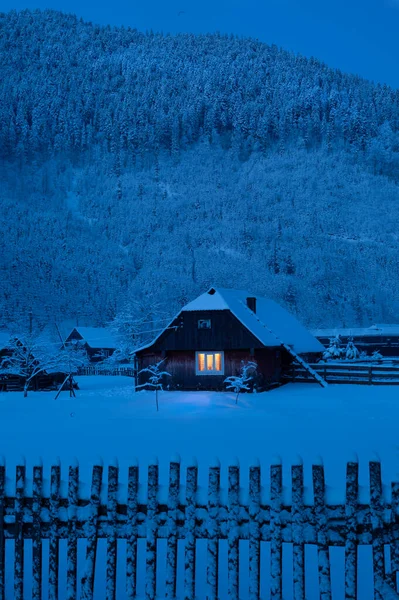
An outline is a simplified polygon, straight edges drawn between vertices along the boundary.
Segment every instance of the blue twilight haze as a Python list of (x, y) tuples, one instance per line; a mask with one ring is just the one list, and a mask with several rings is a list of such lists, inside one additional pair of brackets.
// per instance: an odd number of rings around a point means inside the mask
[(1, 7), (3, 11), (27, 8), (51, 8), (77, 14), (87, 20), (99, 23), (129, 26), (144, 30), (171, 32), (211, 32), (218, 31), (253, 37), (325, 61), (330, 66), (399, 88), (399, 72), (397, 65), (399, 54), (399, 0), (337, 0), (333, 3), (322, 2), (315, 0), (193, 0), (115, 0), (111, 2), (84, 0), (3, 0)]

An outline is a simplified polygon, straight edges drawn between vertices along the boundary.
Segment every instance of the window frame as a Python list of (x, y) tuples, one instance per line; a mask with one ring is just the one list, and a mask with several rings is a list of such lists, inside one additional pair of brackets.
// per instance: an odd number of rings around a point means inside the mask
[[(212, 326), (212, 322), (211, 319), (198, 319), (197, 324), (198, 331), (199, 330), (207, 330), (207, 331), (211, 330)], [(205, 322), (209, 323), (209, 327), (201, 327), (200, 324), (201, 322)]]
[[(213, 376), (217, 375), (220, 376), (224, 375), (224, 366), (225, 368), (224, 359), (224, 351), (216, 350), (218, 351), (196, 351), (195, 356), (195, 371), (196, 375), (201, 376)], [(199, 371), (199, 361), (198, 356), (203, 353), (204, 357), (205, 367), (207, 363), (207, 356), (212, 354), (214, 363), (215, 365), (215, 358), (214, 358), (216, 354), (220, 354), (221, 358), (221, 371), (211, 370), (211, 371), (206, 369), (206, 367), (204, 371)]]

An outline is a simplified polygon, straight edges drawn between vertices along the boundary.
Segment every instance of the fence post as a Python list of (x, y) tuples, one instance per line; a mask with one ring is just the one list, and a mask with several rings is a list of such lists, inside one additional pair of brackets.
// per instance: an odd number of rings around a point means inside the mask
[(79, 467), (77, 462), (69, 467), (68, 492), (68, 529), (67, 552), (67, 600), (75, 600), (77, 593), (77, 533), (76, 529), (77, 513), (79, 494)]
[(318, 565), (320, 593), (320, 600), (331, 600), (330, 557), (329, 559), (328, 530), (325, 496), (325, 484), (324, 467), (321, 458), (318, 464), (314, 464), (312, 468), (313, 485), (314, 493), (314, 504), (316, 527), (316, 532), (318, 551)]
[(239, 582), (239, 533), (238, 529), (239, 509), (239, 467), (238, 462), (234, 465), (231, 465), (228, 470), (228, 558), (228, 592), (229, 600), (238, 600)]
[(184, 594), (185, 600), (194, 600), (195, 596), (195, 570), (196, 548), (196, 500), (198, 476), (198, 468), (195, 460), (193, 460), (192, 465), (187, 468), (186, 485), (186, 503), (185, 526), (185, 592)]
[(92, 600), (93, 596), (94, 584), (95, 565), (97, 545), (97, 537), (98, 515), (100, 500), (103, 470), (102, 465), (95, 465), (93, 468), (90, 504), (90, 513), (86, 525), (87, 548), (86, 551), (86, 564), (81, 583), (82, 583), (81, 596), (82, 600)]
[(381, 464), (377, 459), (369, 462), (370, 488), (370, 511), (372, 530), (373, 564), (374, 576), (374, 589), (376, 589), (376, 582), (379, 578), (385, 581), (384, 552), (383, 527), (382, 484), (381, 475)]
[(139, 474), (139, 469), (138, 464), (129, 467), (128, 484), (127, 525), (127, 548), (126, 571), (126, 578), (127, 596), (128, 600), (133, 600), (136, 595), (137, 556), (137, 545), (138, 531), (137, 524), (138, 502)]
[(42, 493), (43, 471), (42, 465), (38, 465), (33, 467), (33, 490), (32, 513), (32, 600), (41, 600), (42, 596), (42, 549), (41, 526), (41, 513)]
[(58, 525), (59, 513), (60, 485), (60, 478), (61, 468), (59, 464), (51, 467), (51, 477), (50, 508), (50, 528), (49, 551), (49, 600), (58, 600), (58, 577), (59, 555)]
[(168, 532), (167, 543), (166, 585), (166, 598), (176, 598), (177, 562), (177, 514), (179, 498), (180, 482), (180, 457), (176, 456), (170, 463), (169, 480), (169, 488), (167, 514), (167, 528)]
[(115, 600), (116, 596), (116, 580), (117, 558), (117, 540), (116, 536), (117, 532), (117, 503), (118, 481), (118, 476), (119, 470), (117, 464), (108, 466), (108, 487), (107, 510), (107, 557), (106, 580), (106, 600)]
[(395, 590), (397, 589), (396, 582), (396, 574), (399, 569), (399, 518), (399, 482), (393, 482), (391, 486), (392, 492), (391, 521), (391, 526), (392, 528), (390, 549), (391, 569), (390, 580)]
[(346, 479), (346, 501), (345, 506), (346, 528), (345, 557), (345, 596), (346, 600), (356, 600), (357, 590), (357, 515), (358, 493), (358, 463), (357, 457), (347, 464)]
[(5, 600), (5, 546), (4, 523), (5, 501), (5, 488), (6, 474), (5, 465), (0, 458), (0, 600)]
[(303, 465), (300, 458), (296, 464), (292, 465), (292, 526), (293, 548), (293, 563), (294, 585), (294, 600), (304, 600), (304, 592), (305, 588), (304, 575), (304, 548), (303, 525), (303, 510), (304, 506), (303, 499)]
[(249, 480), (249, 600), (259, 600), (260, 596), (260, 529), (259, 520), (261, 493), (261, 473), (259, 463), (258, 461), (250, 467)]
[(25, 479), (26, 469), (25, 465), (20, 465), (16, 467), (16, 485), (15, 508), (15, 546), (14, 569), (14, 600), (23, 600), (24, 580), (23, 582), (24, 564), (24, 549), (23, 526), (23, 505), (25, 486)]
[(155, 600), (156, 592), (156, 570), (157, 548), (157, 520), (158, 498), (158, 478), (159, 474), (158, 461), (154, 458), (148, 468), (148, 493), (147, 516), (147, 530), (146, 553), (146, 583), (145, 590), (146, 600)]
[(208, 521), (207, 525), (208, 529), (207, 569), (207, 575), (208, 593), (207, 600), (217, 600), (219, 587), (218, 580), (219, 554), (218, 547), (219, 525), (220, 486), (220, 465), (218, 460), (216, 460), (209, 470), (208, 497)]
[(271, 465), (270, 471), (271, 483), (270, 527), (271, 547), (271, 560), (270, 595), (273, 600), (281, 600), (282, 596), (282, 551), (281, 518), (282, 496), (282, 466), (280, 457), (275, 457)]

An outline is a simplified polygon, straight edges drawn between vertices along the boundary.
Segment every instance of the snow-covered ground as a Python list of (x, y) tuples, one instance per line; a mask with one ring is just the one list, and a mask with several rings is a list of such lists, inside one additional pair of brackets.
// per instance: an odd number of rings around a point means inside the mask
[(268, 465), (275, 455), (282, 456), (285, 476), (289, 477), (290, 466), (299, 454), (305, 463), (305, 484), (310, 486), (311, 464), (320, 455), (324, 460), (327, 482), (330, 488), (342, 496), (345, 478), (345, 463), (355, 452), (359, 455), (361, 484), (368, 483), (368, 460), (377, 454), (382, 460), (384, 482), (388, 484), (396, 474), (399, 464), (397, 425), (399, 414), (399, 388), (392, 386), (330, 386), (326, 390), (314, 384), (290, 384), (268, 393), (241, 395), (236, 406), (234, 393), (198, 392), (164, 392), (159, 395), (160, 411), (156, 413), (154, 393), (143, 391), (134, 394), (133, 380), (126, 377), (77, 377), (80, 389), (72, 400), (64, 391), (56, 401), (54, 392), (30, 392), (26, 399), (18, 392), (0, 394), (0, 427), (1, 451), (11, 469), (22, 455), (26, 457), (28, 468), (41, 456), (46, 467), (59, 456), (65, 468), (77, 456), (82, 467), (82, 476), (100, 456), (106, 464), (117, 456), (123, 477), (129, 463), (136, 457), (144, 469), (153, 456), (159, 457), (161, 482), (167, 483), (168, 463), (173, 454), (180, 453), (183, 465), (194, 456), (198, 459), (200, 484), (206, 485), (208, 465), (216, 455), (221, 461), (224, 477), (229, 462), (238, 457), (242, 468), (242, 478), (245, 485), (247, 467), (254, 458), (259, 458), (266, 478)]
[[(290, 465), (300, 454), (305, 464), (305, 485), (311, 487), (311, 463), (319, 456), (324, 457), (329, 499), (344, 500), (345, 464), (355, 452), (359, 455), (361, 484), (368, 486), (368, 460), (378, 454), (382, 460), (384, 481), (388, 484), (396, 474), (399, 457), (398, 450), (397, 424), (399, 413), (399, 388), (386, 386), (330, 386), (326, 390), (316, 385), (291, 384), (268, 393), (241, 396), (235, 406), (235, 395), (230, 393), (185, 392), (164, 392), (159, 395), (160, 411), (156, 412), (154, 394), (150, 392), (134, 393), (133, 382), (131, 378), (98, 376), (78, 378), (80, 389), (72, 400), (66, 391), (55, 401), (55, 393), (31, 392), (26, 400), (21, 393), (0, 393), (0, 447), (9, 468), (9, 489), (12, 493), (15, 465), (22, 456), (26, 457), (28, 470), (39, 457), (43, 458), (48, 477), (50, 464), (59, 456), (62, 462), (62, 478), (66, 480), (68, 463), (77, 457), (81, 465), (81, 480), (89, 483), (91, 465), (101, 456), (105, 466), (117, 456), (121, 470), (121, 480), (126, 482), (127, 466), (136, 456), (144, 470), (152, 456), (159, 457), (161, 485), (167, 486), (169, 459), (177, 453), (181, 454), (184, 480), (184, 465), (195, 455), (199, 461), (199, 487), (207, 485), (207, 467), (216, 455), (222, 463), (222, 486), (226, 487), (227, 465), (238, 456), (242, 468), (242, 486), (246, 487), (248, 466), (256, 456), (263, 466), (263, 486), (268, 484), (268, 467), (275, 454), (283, 458), (285, 484), (289, 489)], [(359, 599), (369, 600), (373, 598), (370, 548), (362, 546), (359, 550), (361, 569), (359, 584)], [(333, 600), (343, 600), (343, 548), (332, 548)], [(316, 600), (319, 596), (314, 548), (308, 547), (307, 600)], [(144, 541), (139, 541), (139, 593), (144, 593)], [(104, 569), (98, 569), (95, 600), (104, 599)], [(246, 598), (248, 581), (245, 572), (247, 547), (243, 544), (244, 564), (239, 597)], [(198, 542), (199, 568), (205, 579), (205, 543)], [(12, 598), (12, 551), (7, 556), (6, 570), (9, 574), (8, 597)], [(124, 599), (124, 578), (118, 576), (118, 599)], [(289, 547), (283, 561), (289, 573), (292, 554)], [(223, 566), (221, 597), (226, 598), (226, 573)], [(99, 544), (99, 561), (105, 560), (105, 543), (102, 539)], [(292, 599), (292, 581), (286, 585), (284, 599)], [(197, 591), (199, 599), (205, 597), (206, 589), (202, 583)], [(165, 544), (163, 540), (159, 544), (161, 563), (164, 558)], [(267, 587), (267, 575), (263, 572), (261, 585)], [(62, 541), (62, 557), (65, 553), (65, 545)], [(265, 545), (265, 559), (269, 551)]]

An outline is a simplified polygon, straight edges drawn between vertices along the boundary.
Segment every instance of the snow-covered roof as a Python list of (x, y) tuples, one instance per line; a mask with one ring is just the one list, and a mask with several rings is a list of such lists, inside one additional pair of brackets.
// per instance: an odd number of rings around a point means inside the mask
[(376, 324), (366, 328), (352, 327), (354, 328), (339, 328), (317, 329), (312, 330), (312, 334), (317, 338), (324, 337), (335, 337), (339, 335), (343, 337), (347, 337), (351, 336), (356, 337), (379, 336), (399, 335), (399, 324)]
[(74, 328), (79, 334), (86, 343), (92, 348), (116, 349), (117, 345), (116, 342), (111, 332), (106, 328), (86, 327), (82, 327), (78, 326)]
[[(254, 295), (247, 291), (221, 288), (212, 288), (182, 308), (181, 312), (194, 311), (212, 311), (229, 310), (265, 347), (277, 347), (285, 344), (289, 346), (298, 354), (313, 352), (322, 352), (324, 348), (319, 341), (286, 310), (272, 300)], [(249, 309), (246, 302), (248, 297), (256, 299), (256, 313)], [(158, 337), (145, 347), (149, 347), (160, 337)]]

